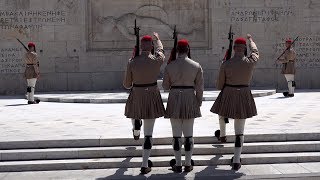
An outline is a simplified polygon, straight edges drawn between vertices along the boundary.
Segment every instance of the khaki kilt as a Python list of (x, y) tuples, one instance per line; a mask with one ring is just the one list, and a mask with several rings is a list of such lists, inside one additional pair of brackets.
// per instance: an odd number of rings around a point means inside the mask
[(153, 86), (155, 87), (133, 87), (127, 100), (125, 108), (125, 115), (127, 118), (138, 119), (153, 119), (158, 118), (164, 116), (165, 109), (163, 103), (160, 92), (157, 86)]
[(194, 118), (201, 117), (200, 106), (195, 94), (194, 89), (171, 89), (169, 94), (167, 106), (165, 114), (165, 118), (182, 119), (189, 119)]
[(38, 75), (37, 74), (33, 65), (26, 65), (26, 67), (24, 75), (26, 79), (30, 79), (37, 78)]
[(226, 86), (220, 93), (214, 103), (211, 109), (211, 112), (218, 114), (218, 115), (234, 119), (243, 119), (250, 118), (257, 115), (257, 112), (255, 102), (251, 93), (251, 91), (249, 87), (240, 87), (242, 88), (234, 87), (230, 87)]
[(294, 61), (290, 61), (287, 63), (283, 63), (282, 69), (281, 73), (284, 74), (295, 74), (295, 65)]

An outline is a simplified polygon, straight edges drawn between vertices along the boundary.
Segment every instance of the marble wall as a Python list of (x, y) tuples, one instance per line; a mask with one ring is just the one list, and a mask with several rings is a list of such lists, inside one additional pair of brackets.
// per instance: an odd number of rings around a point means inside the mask
[(205, 75), (205, 87), (212, 88), (228, 43), (227, 37), (230, 24), (232, 24), (236, 37), (251, 33), (259, 48), (261, 55), (261, 60), (258, 64), (253, 77), (252, 86), (282, 89), (286, 86), (285, 78), (280, 74), (280, 67), (275, 64), (275, 60), (282, 52), (284, 48), (284, 40), (289, 37), (293, 39), (299, 36), (295, 48), (298, 54), (297, 63), (297, 88), (307, 89), (312, 88), (320, 88), (320, 82), (317, 78), (320, 66), (320, 1), (316, 0), (116, 0), (0, 0), (0, 77), (0, 94), (21, 94), (25, 92), (26, 83), (23, 77), (24, 63), (22, 58), (25, 51), (15, 38), (21, 39), (25, 44), (29, 41), (35, 42), (40, 60), (41, 76), (37, 85), (37, 91), (58, 91), (121, 90), (123, 74), (126, 64), (132, 53), (132, 49), (135, 43), (135, 37), (133, 33), (134, 19), (141, 28), (140, 35), (150, 34), (154, 31), (159, 32), (165, 46), (167, 58), (173, 45), (172, 34), (175, 24), (180, 38), (186, 38), (191, 41), (192, 58), (202, 64)]

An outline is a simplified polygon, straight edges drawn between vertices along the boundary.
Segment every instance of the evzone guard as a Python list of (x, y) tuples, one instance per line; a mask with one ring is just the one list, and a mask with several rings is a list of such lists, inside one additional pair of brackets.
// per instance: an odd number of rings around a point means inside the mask
[(248, 33), (247, 38), (249, 42), (250, 53), (247, 57), (245, 54), (247, 47), (247, 41), (243, 38), (236, 38), (233, 48), (235, 53), (231, 59), (222, 63), (219, 74), (216, 86), (218, 90), (221, 90), (210, 111), (219, 115), (220, 132), (220, 136), (219, 140), (222, 142), (226, 142), (226, 125), (224, 117), (228, 117), (234, 119), (235, 139), (235, 143), (234, 156), (231, 160), (232, 169), (237, 170), (241, 169), (241, 163), (240, 159), (244, 138), (244, 128), (246, 119), (257, 115), (257, 112), (255, 102), (251, 93), (250, 84), (255, 66), (259, 59), (259, 53), (256, 45), (253, 41), (252, 37)]
[(282, 67), (281, 74), (283, 74), (288, 84), (288, 91), (282, 93), (286, 97), (294, 97), (294, 92), (296, 85), (295, 78), (296, 67), (295, 69), (296, 53), (292, 46), (294, 42), (295, 42), (297, 38), (294, 41), (290, 39), (287, 39), (285, 43), (286, 48), (284, 52), (277, 60), (278, 63), (282, 63)]
[[(142, 124), (143, 119), (144, 133), (143, 153), (141, 169), (141, 174), (148, 174), (151, 170), (152, 163), (149, 159), (153, 142), (152, 137), (155, 119), (164, 116), (165, 111), (160, 92), (157, 83), (157, 79), (160, 73), (160, 68), (163, 63), (165, 58), (164, 53), (163, 46), (159, 38), (158, 33), (153, 33), (155, 40), (155, 48), (153, 45), (153, 38), (148, 35), (141, 38), (141, 54), (137, 55), (128, 62), (124, 78), (123, 84), (125, 88), (130, 89), (130, 94), (127, 100), (125, 108), (125, 116), (132, 119), (134, 136), (140, 136), (140, 134), (135, 134), (136, 127), (135, 126), (137, 120), (139, 128)], [(153, 47), (155, 50), (155, 54), (151, 53)]]
[(30, 42), (29, 44), (28, 42), (28, 50), (26, 53), (24, 57), (24, 62), (25, 60), (26, 67), (24, 75), (27, 81), (27, 96), (28, 104), (37, 104), (41, 101), (34, 99), (35, 88), (37, 80), (39, 77), (40, 76), (39, 63), (38, 57), (36, 51), (36, 47), (34, 43)]
[[(181, 150), (182, 148), (182, 144), (184, 144), (185, 158), (184, 171), (189, 172), (193, 170), (193, 164), (192, 157), (194, 144), (193, 133), (194, 118), (201, 117), (200, 107), (202, 103), (203, 91), (204, 87), (203, 80), (203, 71), (200, 64), (190, 59), (190, 50), (188, 40), (181, 39), (177, 44), (178, 57), (175, 59), (170, 58), (169, 63), (164, 70), (163, 87), (166, 90), (170, 90), (167, 106), (165, 114), (165, 118), (170, 118), (173, 136), (172, 143), (175, 159), (170, 162), (173, 171), (178, 173), (182, 172), (182, 162), (181, 158), (182, 154)], [(176, 52), (174, 47), (171, 57), (176, 56)], [(182, 133), (184, 137), (184, 141), (182, 138)]]

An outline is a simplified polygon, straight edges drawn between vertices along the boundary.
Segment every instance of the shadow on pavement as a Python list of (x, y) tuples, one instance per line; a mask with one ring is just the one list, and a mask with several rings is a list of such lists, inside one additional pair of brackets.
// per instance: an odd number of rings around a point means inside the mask
[(290, 97), (277, 97), (275, 98), (269, 98), (272, 99), (288, 99)]
[[(236, 172), (236, 171), (231, 170), (231, 166), (229, 170), (224, 170), (220, 169), (215, 165), (222, 156), (223, 155), (218, 155), (213, 158), (209, 160), (208, 167), (201, 171), (194, 174), (195, 175), (188, 176), (188, 173), (183, 172), (181, 173), (175, 173), (171, 171), (169, 167), (168, 168), (168, 173), (164, 174), (160, 174), (142, 175), (124, 175), (125, 172), (128, 171), (128, 168), (119, 168), (113, 175), (100, 178), (96, 178), (96, 180), (138, 180), (142, 179), (163, 180), (196, 180), (213, 180), (211, 179), (218, 180), (229, 180), (238, 179), (246, 174)], [(133, 158), (128, 158), (123, 161), (123, 163), (128, 163)], [(214, 164), (214, 166), (210, 166), (210, 164)], [(196, 165), (196, 160), (195, 163)]]
[(21, 100), (25, 100), (24, 96), (22, 95), (19, 95), (15, 96), (0, 96), (0, 99), (12, 99)]
[[(110, 176), (100, 178), (96, 178), (96, 180), (103, 180), (118, 179), (136, 179), (136, 176), (128, 175), (124, 175), (124, 173), (129, 169), (127, 168), (118, 168), (116, 172), (114, 172), (116, 173)], [(122, 164), (124, 164), (129, 163), (132, 158), (133, 157), (130, 157), (126, 158), (123, 162), (122, 160)]]
[[(212, 158), (208, 164), (209, 166), (208, 167), (201, 171), (197, 173), (195, 173), (195, 175), (194, 179), (209, 180), (213, 180), (211, 179), (218, 180), (229, 180), (238, 179), (246, 174), (235, 172), (237, 171), (231, 170), (231, 165), (229, 170), (218, 169), (218, 166), (215, 164), (218, 164), (218, 160), (224, 155), (217, 155), (213, 158)], [(210, 166), (212, 163), (213, 165), (214, 166)]]
[(4, 106), (8, 107), (21, 106), (30, 105), (28, 104), (14, 104), (10, 105), (6, 105)]

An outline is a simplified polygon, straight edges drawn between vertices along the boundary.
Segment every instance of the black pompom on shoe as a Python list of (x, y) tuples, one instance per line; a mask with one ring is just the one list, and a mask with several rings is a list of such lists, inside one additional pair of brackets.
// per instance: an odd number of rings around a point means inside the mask
[(142, 174), (149, 174), (147, 173), (151, 172), (151, 167), (141, 167), (141, 171), (140, 169), (141, 173)]
[(190, 166), (185, 166), (184, 171), (187, 172), (191, 172), (193, 170), (193, 166), (192, 165)]
[(232, 168), (233, 170), (238, 171), (241, 167), (241, 163), (233, 163)]
[(178, 166), (174, 165), (173, 167), (172, 165), (172, 171), (177, 173), (181, 173), (182, 171), (182, 166)]

